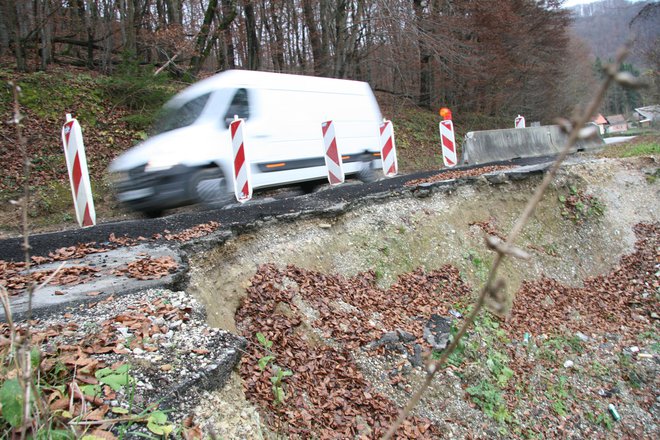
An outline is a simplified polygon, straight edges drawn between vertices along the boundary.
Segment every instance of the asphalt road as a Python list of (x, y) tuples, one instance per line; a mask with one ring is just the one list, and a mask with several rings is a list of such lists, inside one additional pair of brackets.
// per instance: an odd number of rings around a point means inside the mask
[[(267, 197), (256, 192), (250, 201), (242, 205), (237, 204), (215, 209), (192, 208), (188, 211), (153, 219), (136, 219), (124, 221), (103, 223), (87, 228), (40, 234), (30, 236), (31, 256), (45, 256), (58, 248), (93, 242), (101, 244), (107, 242), (110, 234), (114, 233), (116, 237), (127, 237), (132, 238), (145, 237), (149, 238), (156, 234), (165, 232), (176, 233), (192, 227), (212, 221), (219, 222), (224, 229), (239, 230), (250, 227), (260, 220), (289, 215), (294, 217), (303, 213), (316, 213), (320, 216), (325, 215), (333, 215), (333, 208), (359, 202), (364, 197), (392, 194), (412, 189), (404, 186), (406, 182), (452, 171), (472, 169), (478, 166), (459, 167), (401, 175), (366, 184), (350, 180), (339, 186), (325, 188), (317, 192), (309, 194), (299, 194), (292, 190), (275, 193), (267, 193)], [(0, 260), (13, 261), (23, 261), (22, 238), (0, 239)], [(487, 165), (530, 165), (551, 161), (553, 156), (545, 156), (492, 163)]]

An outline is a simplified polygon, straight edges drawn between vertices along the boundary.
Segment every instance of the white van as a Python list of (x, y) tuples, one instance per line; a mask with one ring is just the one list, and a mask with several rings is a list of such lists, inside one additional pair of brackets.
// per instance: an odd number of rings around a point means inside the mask
[(251, 167), (251, 182), (254, 189), (327, 179), (321, 123), (334, 120), (338, 148), (343, 160), (343, 168), (346, 175), (368, 174), (381, 166), (379, 140), (379, 127), (382, 117), (372, 90), (366, 82), (252, 71), (232, 70), (220, 73), (188, 87), (169, 101), (164, 107), (163, 117), (156, 125), (156, 134), (118, 157), (110, 164), (109, 171), (115, 181), (118, 200), (130, 208), (151, 215), (159, 215), (165, 209), (196, 203), (229, 203), (233, 197), (233, 180), (232, 176), (233, 150), (228, 126), (235, 116), (245, 119), (244, 142), (246, 157)]

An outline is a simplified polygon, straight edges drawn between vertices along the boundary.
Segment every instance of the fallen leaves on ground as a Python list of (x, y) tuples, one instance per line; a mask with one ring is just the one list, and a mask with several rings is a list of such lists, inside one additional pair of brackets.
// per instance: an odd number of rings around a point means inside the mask
[(448, 180), (479, 176), (488, 173), (516, 168), (516, 166), (497, 165), (493, 166), (486, 166), (464, 170), (453, 170), (445, 171), (430, 177), (406, 181), (405, 186), (414, 186), (426, 183), (433, 183)]
[[(65, 261), (81, 259), (88, 255), (106, 252), (122, 247), (130, 247), (149, 240), (143, 237), (134, 238), (128, 237), (117, 237), (113, 232), (109, 237), (107, 242), (100, 244), (95, 242), (83, 243), (67, 247), (63, 247), (49, 253), (48, 257), (34, 256), (30, 257), (32, 275), (28, 277), (25, 262), (13, 262), (0, 260), (0, 285), (6, 288), (10, 295), (17, 295), (26, 290), (31, 281), (41, 283), (53, 273), (55, 269), (39, 270), (38, 266), (59, 261)], [(117, 271), (117, 275), (126, 275), (139, 280), (157, 279), (167, 275), (176, 269), (176, 264), (166, 259), (155, 259), (148, 261), (140, 261), (132, 263), (127, 267)], [(184, 242), (203, 237), (214, 232), (222, 225), (218, 222), (211, 221), (184, 230), (175, 234), (168, 231), (163, 234), (156, 234), (151, 241), (163, 240)], [(64, 266), (49, 284), (56, 285), (72, 285), (85, 283), (96, 273), (101, 273), (98, 269), (87, 266), (78, 266), (70, 267)], [(142, 268), (144, 273), (139, 273)]]
[(211, 221), (210, 222), (203, 224), (181, 231), (180, 233), (174, 234), (167, 232), (164, 234), (157, 234), (153, 237), (156, 239), (163, 238), (168, 241), (175, 241), (184, 242), (203, 237), (217, 230), (221, 225), (219, 222)]
[[(252, 280), (245, 300), (236, 317), (242, 335), (253, 342), (241, 363), (241, 373), (245, 381), (248, 398), (261, 404), (277, 416), (274, 421), (276, 429), (287, 431), (290, 435), (306, 437), (314, 434), (320, 438), (352, 437), (367, 434), (359, 425), (369, 426), (372, 431), (368, 438), (381, 437), (398, 414), (398, 409), (388, 398), (371, 387), (358, 368), (351, 352), (383, 336), (383, 328), (390, 330), (400, 329), (418, 336), (418, 342), (422, 344), (422, 328), (427, 317), (434, 313), (447, 313), (455, 299), (470, 297), (470, 289), (460, 278), (458, 270), (448, 265), (428, 273), (420, 269), (400, 277), (386, 292), (376, 287), (376, 278), (373, 272), (362, 273), (352, 278), (323, 274), (291, 266), (280, 270), (273, 264), (261, 266)], [(293, 397), (282, 404), (273, 404), (271, 371), (254, 368), (265, 354), (254, 335), (260, 331), (273, 343), (272, 350), (277, 364), (294, 372), (285, 382)], [(438, 438), (440, 431), (427, 420), (412, 417), (399, 431), (406, 436), (415, 434), (413, 438)], [(319, 314), (313, 324), (314, 328), (328, 344), (311, 344), (309, 336), (302, 331), (303, 313), (297, 305), (302, 299)]]
[(168, 275), (174, 272), (178, 266), (174, 258), (170, 256), (166, 256), (155, 258), (146, 255), (145, 257), (129, 263), (124, 268), (116, 269), (113, 273), (120, 276), (126, 276), (141, 280), (149, 280), (158, 279)]
[[(456, 303), (471, 301), (472, 290), (463, 282), (457, 269), (449, 265), (428, 273), (420, 269), (404, 275), (387, 290), (377, 289), (374, 272), (361, 273), (350, 278), (307, 270), (292, 266), (280, 268), (273, 264), (259, 266), (247, 290), (247, 295), (236, 315), (237, 325), (243, 336), (252, 342), (241, 362), (240, 371), (248, 399), (268, 411), (273, 428), (294, 437), (338, 438), (380, 438), (398, 414), (397, 403), (391, 401), (366, 381), (354, 358), (356, 353), (388, 331), (399, 329), (411, 333), (428, 350), (422, 338), (422, 326), (434, 312), (445, 316)], [(660, 263), (660, 226), (640, 224), (634, 228), (638, 238), (635, 252), (622, 258), (620, 265), (607, 274), (585, 280), (583, 288), (572, 288), (547, 278), (524, 283), (517, 294), (511, 318), (501, 324), (510, 340), (519, 340), (527, 332), (537, 335), (565, 330), (598, 333), (614, 332), (623, 333), (622, 343), (633, 340), (644, 326), (631, 315), (640, 314), (648, 316), (657, 309), (658, 271)], [(543, 421), (557, 427), (548, 437), (564, 438), (568, 429), (578, 432), (591, 432), (583, 414), (578, 411), (562, 418), (552, 412), (542, 415)], [(510, 348), (511, 366), (517, 374), (509, 381), (506, 403), (510, 408), (518, 406), (516, 386), (523, 386), (535, 366), (519, 356)], [(442, 434), (437, 426), (422, 418), (410, 417), (397, 433), (400, 438), (439, 438)], [(292, 375), (281, 381), (286, 398), (280, 403), (273, 401), (273, 365), (292, 371)], [(262, 333), (273, 344), (267, 350), (256, 334)], [(478, 226), (491, 233), (496, 232), (490, 222), (479, 222)], [(259, 367), (259, 360), (272, 355), (264, 369)], [(547, 393), (537, 397), (550, 405), (552, 400)], [(654, 397), (637, 391), (641, 398), (653, 402)], [(397, 376), (391, 383), (395, 387), (402, 377)], [(582, 396), (587, 403), (591, 396)]]
[[(124, 354), (136, 349), (153, 352), (158, 350), (160, 344), (168, 340), (161, 337), (169, 331), (168, 323), (189, 321), (192, 310), (188, 307), (177, 307), (162, 299), (148, 303), (144, 301), (98, 323), (93, 332), (79, 332), (79, 326), (76, 322), (58, 323), (43, 327), (38, 320), (30, 322), (29, 334), (32, 347), (40, 347), (41, 354), (37, 373), (52, 385), (39, 387), (44, 400), (52, 411), (68, 410), (69, 416), (64, 416), (61, 412), (53, 416), (53, 422), (64, 418), (64, 422), (77, 417), (90, 421), (110, 420), (108, 426), (113, 425), (109, 405), (117, 399), (116, 392), (110, 387), (101, 383), (95, 373), (104, 368), (109, 367), (115, 370), (125, 362), (108, 365), (97, 356), (109, 353)], [(11, 330), (7, 323), (0, 323), (0, 341), (9, 341)], [(14, 328), (20, 341), (28, 336), (28, 330), (24, 322)], [(0, 347), (0, 359), (7, 359), (12, 345), (2, 343)], [(10, 370), (0, 370), (0, 380), (14, 373)], [(195, 434), (197, 428), (190, 422), (191, 434)], [(93, 393), (87, 386), (98, 386)], [(108, 431), (106, 439), (115, 437)]]

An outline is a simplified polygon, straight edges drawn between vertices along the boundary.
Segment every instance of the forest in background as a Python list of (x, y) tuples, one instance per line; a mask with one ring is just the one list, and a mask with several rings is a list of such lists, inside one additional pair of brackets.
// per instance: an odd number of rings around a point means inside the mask
[[(320, 2), (307, 0), (0, 0), (0, 59), (12, 59), (17, 71), (46, 70), (55, 64), (78, 65), (109, 76), (130, 62), (160, 75), (191, 81), (221, 70), (234, 68), (317, 75), (368, 81), (374, 89), (431, 109), (449, 105), (457, 113), (474, 113), (486, 116), (523, 114), (529, 119), (550, 123), (558, 115), (569, 115), (577, 103), (586, 101), (598, 79), (590, 44), (576, 35), (576, 27), (588, 14), (575, 18), (576, 9), (562, 9), (560, 0), (411, 0), (325, 0)], [(625, 108), (657, 103), (658, 48), (657, 25), (660, 7), (656, 2), (630, 3), (624, 0), (608, 0), (601, 3), (629, 4), (622, 26), (638, 37), (634, 51), (645, 67), (631, 71), (655, 81), (656, 86)], [(593, 29), (593, 20), (585, 26)]]

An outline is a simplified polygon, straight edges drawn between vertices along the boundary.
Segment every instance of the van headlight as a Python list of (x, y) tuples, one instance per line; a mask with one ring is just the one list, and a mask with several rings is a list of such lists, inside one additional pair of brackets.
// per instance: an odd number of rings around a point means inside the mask
[(152, 159), (146, 164), (145, 169), (146, 172), (151, 172), (167, 170), (179, 164), (177, 160), (165, 157), (160, 157)]

